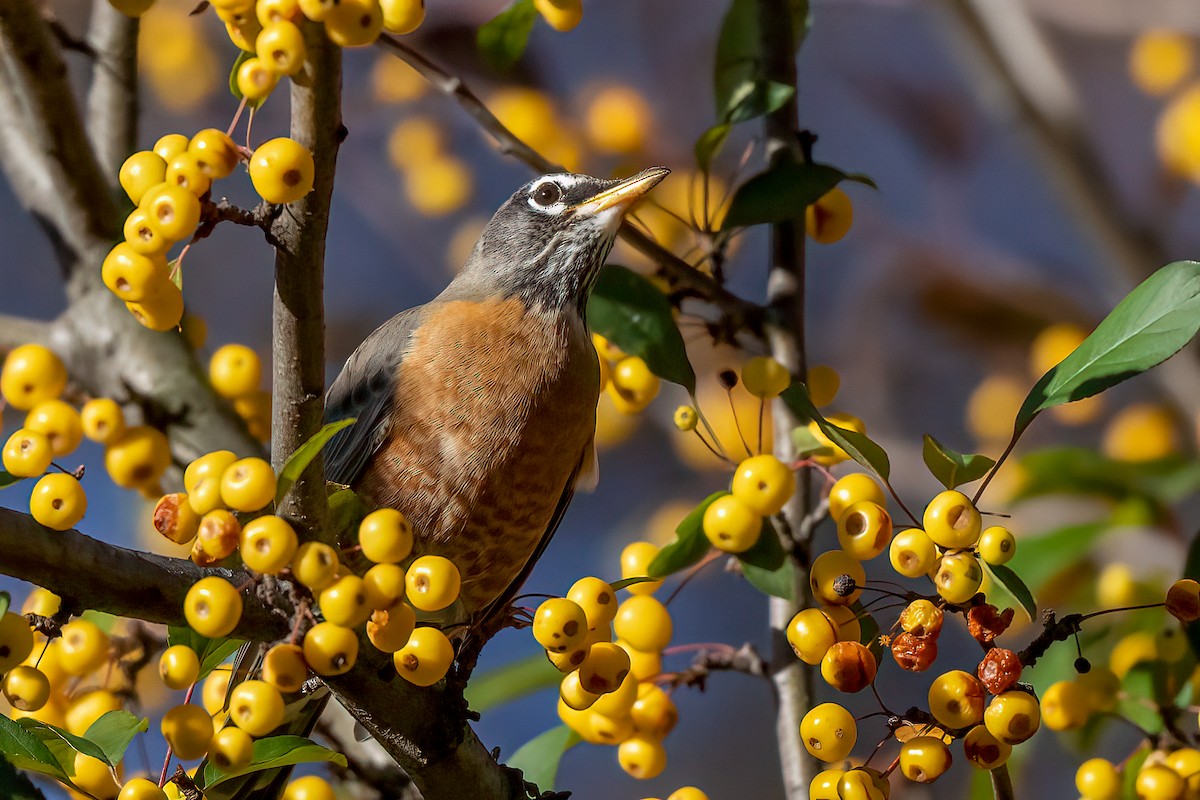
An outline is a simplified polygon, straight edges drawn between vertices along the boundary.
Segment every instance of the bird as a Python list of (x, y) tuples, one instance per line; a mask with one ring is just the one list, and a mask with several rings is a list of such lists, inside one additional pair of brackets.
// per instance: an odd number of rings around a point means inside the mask
[(354, 488), (368, 508), (398, 509), (414, 527), (414, 553), (445, 556), (463, 575), (457, 622), (482, 622), (507, 607), (559, 525), (576, 488), (591, 488), (597, 477), (594, 437), (596, 406), (600, 389), (598, 359), (586, 321), (587, 300), (628, 210), (670, 172), (658, 166), (619, 181), (569, 173), (543, 175), (526, 183), (501, 205), (482, 232), (460, 272), (434, 300), (395, 315), (369, 335), (351, 355), (327, 392), (325, 422), (356, 419), (329, 442), (324, 451), (326, 480)]

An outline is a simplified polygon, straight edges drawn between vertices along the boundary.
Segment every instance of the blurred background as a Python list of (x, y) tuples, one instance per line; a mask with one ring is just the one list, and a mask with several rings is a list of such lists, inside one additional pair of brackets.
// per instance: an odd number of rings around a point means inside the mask
[[(1140, 280), (1160, 265), (1200, 252), (1200, 65), (1193, 65), (1200, 12), (1186, 0), (1016, 0), (1001, 4), (960, 0), (812, 0), (812, 27), (799, 53), (801, 123), (816, 134), (815, 159), (873, 177), (879, 189), (848, 183), (854, 226), (837, 244), (809, 246), (809, 358), (840, 373), (840, 389), (830, 409), (855, 414), (892, 456), (896, 488), (917, 508), (939, 488), (920, 463), (921, 433), (963, 452), (999, 453), (1028, 387)], [(546, 156), (574, 169), (610, 176), (661, 163), (676, 170), (639, 216), (657, 240), (690, 258), (702, 242), (677, 218), (699, 210), (692, 144), (715, 120), (712, 96), (713, 52), (726, 5), (716, 0), (588, 1), (581, 26), (566, 35), (537, 23), (526, 55), (512, 74), (495, 74), (477, 55), (474, 32), (501, 9), (495, 2), (430, 0), (426, 23), (406, 41), (471, 86), (507, 125)], [(327, 251), (328, 377), (359, 342), (394, 312), (432, 299), (456, 271), (490, 213), (532, 173), (496, 151), (467, 114), (392, 56), (369, 48), (345, 52), (345, 126)], [(633, 540), (665, 543), (690, 506), (727, 483), (730, 471), (670, 424), (683, 392), (667, 387), (640, 416), (623, 416), (604, 398), (600, 410), (600, 487), (578, 498), (526, 589), (561, 594), (580, 576), (620, 577), (619, 552)], [(1039, 599), (1061, 610), (1093, 608), (1156, 593), (1177, 574), (1196, 524), (1196, 504), (1180, 497), (1058, 495), (1031, 498), (1008, 509), (1004, 497), (1020, 497), (1021, 464), (1001, 472), (988, 511), (1010, 510), (1019, 541), (1081, 523), (1097, 523), (1087, 537), (1062, 537), (1032, 565)], [(558, 783), (580, 800), (661, 796), (692, 783), (716, 798), (781, 797), (769, 683), (740, 674), (716, 674), (705, 692), (679, 689), (680, 725), (667, 741), (670, 764), (661, 777), (640, 784), (619, 770), (613, 749), (581, 744), (564, 757)], [(1056, 443), (1096, 449), (1116, 460), (1161, 462), (1193, 459), (1199, 375), (1194, 346), (1167, 366), (1093, 402), (1041, 418), (1021, 446), (1026, 453)], [(237, 106), (226, 84), (236, 51), (212, 13), (189, 17), (193, 3), (162, 0), (142, 19), (142, 148), (167, 133), (226, 127)], [(269, 359), (272, 253), (256, 230), (224, 226), (188, 254), (185, 277), (188, 311), (207, 322), (205, 353), (231, 341), (249, 344)], [(715, 642), (768, 648), (765, 597), (718, 566), (701, 572), (672, 603), (676, 644)], [(50, 245), (0, 180), (0, 312), (51, 318), (63, 309), (63, 293)], [(1069, 795), (1081, 752), (1125, 756), (1134, 740), (1118, 725), (1081, 735), (1043, 732), (1018, 760), (1018, 797)], [(127, 546), (168, 547), (149, 527), (147, 502), (102, 479), (100, 451), (81, 449), (81, 462), (94, 469), (85, 533)], [(477, 726), (482, 741), (506, 754), (558, 722), (553, 689), (487, 712)], [(750, 354), (712, 347), (701, 326), (685, 316), (680, 322), (701, 378), (700, 402), (729, 449), (739, 441), (714, 373)], [(730, 186), (763, 168), (758, 125), (740, 126), (713, 167), (709, 193), (718, 217)], [(740, 238), (725, 269), (733, 290), (753, 300), (765, 298), (765, 236), (756, 230)], [(879, 691), (899, 709), (923, 700), (929, 679), (883, 665)], [(959, 798), (977, 775), (963, 762), (929, 789), (895, 781), (893, 796)], [(481, 672), (537, 653), (529, 633), (507, 631), (484, 652)], [(278, 91), (254, 118), (253, 142), (286, 134), (287, 95)], [(237, 205), (256, 203), (250, 181), (237, 173), (219, 187)], [(1037, 668), (1039, 686), (1069, 676), (1070, 652)], [(85, 29), (87, 5), (53, 3), (68, 30)], [(739, 422), (753, 439), (759, 408), (738, 392)], [(941, 647), (946, 664), (973, 642), (955, 629)], [(648, 272), (650, 266), (620, 245), (609, 260)], [(0, 494), (4, 505), (27, 508), (27, 486)], [(1089, 655), (1099, 664), (1122, 631), (1115, 628)], [(858, 756), (885, 731), (862, 725)], [(691, 655), (668, 656), (665, 669), (683, 669)], [(818, 535), (819, 550), (836, 540), (827, 525)], [(870, 698), (854, 697), (855, 711), (874, 710)], [(29, 587), (0, 580), (19, 600)], [(146, 755), (155, 775), (163, 754)], [(1016, 648), (1033, 633), (1013, 631)]]

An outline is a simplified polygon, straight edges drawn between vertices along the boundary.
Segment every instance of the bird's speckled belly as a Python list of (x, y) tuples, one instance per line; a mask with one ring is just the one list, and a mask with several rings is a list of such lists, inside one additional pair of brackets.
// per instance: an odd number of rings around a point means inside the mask
[(397, 507), (413, 521), (419, 552), (441, 554), (455, 561), (463, 576), (463, 599), (469, 612), (477, 611), (499, 595), (515, 580), (546, 531), (556, 507), (594, 435), (598, 372), (595, 354), (583, 324), (570, 313), (530, 312), (516, 298), (478, 303), (455, 300), (438, 307), (418, 332), (402, 363), (387, 443), (373, 459), (357, 488), (370, 504)]

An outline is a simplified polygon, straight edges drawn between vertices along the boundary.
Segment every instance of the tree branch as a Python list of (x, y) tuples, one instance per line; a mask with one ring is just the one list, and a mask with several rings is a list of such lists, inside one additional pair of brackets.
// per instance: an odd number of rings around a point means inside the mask
[[(41, 586), (88, 608), (156, 623), (184, 626), (184, 598), (191, 585), (207, 575), (222, 576), (237, 586), (248, 582), (249, 573), (224, 569), (202, 569), (189, 560), (166, 557), (110, 545), (73, 530), (58, 532), (45, 528), (28, 515), (0, 507), (0, 549), (5, 555), (0, 565), (3, 574)], [(288, 635), (290, 610), (282, 596), (269, 604), (258, 598), (251, 587), (243, 590), (244, 612), (234, 636), (267, 640)]]
[(46, 346), (49, 342), (53, 324), (37, 320), (11, 315), (0, 315), (0, 354), (26, 343), (38, 343)]
[(105, 0), (94, 0), (87, 40), (95, 55), (90, 91), (87, 97), (87, 131), (97, 162), (113, 194), (120, 191), (117, 177), (122, 163), (135, 150), (138, 116), (137, 73), (137, 53), (138, 19), (127, 17)]
[[(383, 34), (379, 40), (379, 45), (410, 65), (436, 89), (454, 101), (468, 113), (484, 132), (492, 138), (501, 154), (516, 158), (540, 173), (562, 172), (565, 168), (547, 159), (508, 130), (460, 78), (450, 74), (400, 40)], [(630, 223), (624, 222), (619, 234), (630, 245), (657, 264), (660, 272), (667, 280), (673, 291), (703, 299), (719, 307), (730, 319), (730, 323), (761, 335), (763, 324), (763, 308), (735, 296), (716, 281), (656, 243)]]
[[(324, 330), (323, 275), (325, 247), (337, 153), (345, 132), (341, 120), (341, 51), (326, 38), (322, 26), (308, 23), (304, 27), (308, 56), (301, 79), (291, 83), (291, 137), (316, 155), (314, 187), (310, 195), (288, 206), (272, 223), (269, 233), (276, 245), (275, 286), (273, 301), (273, 399), (272, 458), (278, 470), (292, 453), (321, 427), (324, 409)], [(315, 458), (277, 512), (294, 520), (311, 536), (324, 531), (327, 512), (322, 458)]]
[(8, 0), (0, 5), (0, 57), (5, 75), (0, 84), (0, 106), (6, 110), (0, 118), (0, 163), (9, 174), (18, 198), (45, 228), (60, 255), (60, 262), (69, 280), (69, 290), (76, 294), (100, 284), (98, 270), (81, 269), (85, 264), (98, 265), (118, 224), (118, 214), (106, 181), (87, 140), (71, 90), (66, 64), (42, 17), (38, 6), (30, 0)]

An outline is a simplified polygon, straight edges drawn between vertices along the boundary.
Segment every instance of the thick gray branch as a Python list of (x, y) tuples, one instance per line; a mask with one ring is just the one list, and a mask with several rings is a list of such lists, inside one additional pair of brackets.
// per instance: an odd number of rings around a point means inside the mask
[[(315, 187), (308, 196), (286, 208), (274, 221), (269, 232), (276, 243), (275, 288), (273, 303), (273, 413), (272, 452), (276, 468), (320, 428), (323, 414), (324, 374), (324, 333), (323, 274), (325, 247), (337, 155), (344, 132), (341, 119), (341, 49), (330, 43), (319, 25), (304, 26), (309, 56), (302, 80), (292, 83), (291, 137), (315, 153)], [(289, 516), (311, 533), (325, 530), (326, 509), (322, 460), (318, 456), (297, 483), (279, 513)]]
[(120, 13), (106, 0), (97, 0), (93, 3), (88, 42), (95, 54), (91, 85), (87, 99), (87, 132), (98, 163), (112, 191), (119, 191), (117, 177), (121, 164), (135, 150), (138, 114), (137, 79), (137, 46), (138, 20)]

